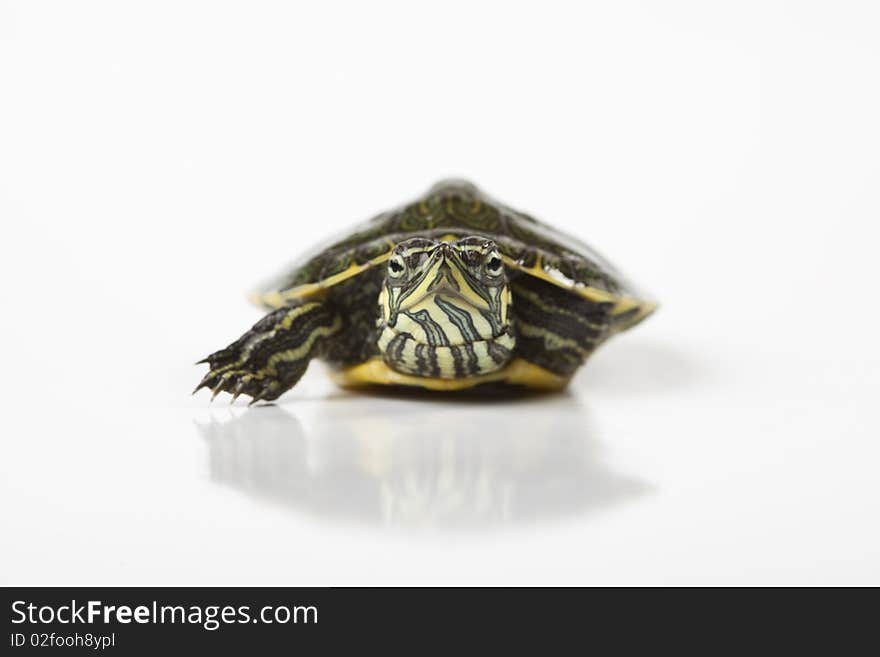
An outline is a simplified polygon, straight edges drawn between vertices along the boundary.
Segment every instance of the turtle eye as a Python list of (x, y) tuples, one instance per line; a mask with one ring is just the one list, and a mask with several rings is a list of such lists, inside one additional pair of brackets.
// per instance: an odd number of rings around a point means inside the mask
[(503, 262), (498, 251), (491, 251), (486, 260), (485, 269), (487, 274), (494, 277), (500, 275), (502, 272)]
[(405, 270), (405, 265), (403, 259), (400, 255), (394, 255), (389, 261), (388, 267), (389, 275), (394, 278), (397, 278), (401, 276)]

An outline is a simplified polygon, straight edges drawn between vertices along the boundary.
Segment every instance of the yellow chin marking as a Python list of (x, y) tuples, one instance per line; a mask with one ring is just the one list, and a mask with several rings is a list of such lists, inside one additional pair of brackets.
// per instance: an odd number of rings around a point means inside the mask
[(455, 391), (464, 390), (481, 384), (497, 382), (545, 390), (561, 390), (568, 384), (569, 378), (560, 376), (536, 365), (519, 358), (514, 359), (504, 368), (495, 372), (466, 378), (446, 379), (416, 376), (403, 374), (392, 369), (379, 356), (356, 366), (332, 372), (330, 377), (339, 385), (345, 387), (362, 387), (370, 385), (397, 385), (418, 387), (438, 391)]

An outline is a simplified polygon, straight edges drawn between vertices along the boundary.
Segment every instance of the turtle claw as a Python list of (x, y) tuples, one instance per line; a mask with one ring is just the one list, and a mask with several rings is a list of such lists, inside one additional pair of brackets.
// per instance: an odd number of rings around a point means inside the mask
[(224, 384), (227, 377), (224, 375), (212, 390), (212, 395), (210, 401), (213, 402), (216, 397), (224, 390)]
[[(233, 403), (242, 394), (252, 397), (250, 405), (260, 401), (272, 401), (296, 384), (306, 370), (309, 360), (319, 353), (326, 336), (339, 330), (343, 321), (334, 311), (316, 302), (301, 305), (281, 308), (264, 317), (235, 342), (201, 360), (199, 364), (208, 364), (209, 371), (193, 392), (205, 387), (212, 388), (212, 401), (222, 392), (231, 393)], [(295, 357), (288, 355), (292, 345), (309, 343), (310, 349)]]
[(211, 403), (224, 391), (231, 395), (230, 404), (234, 403), (242, 394), (252, 396), (251, 404), (265, 399), (268, 393), (279, 388), (279, 382), (267, 375), (257, 375), (242, 369), (219, 371), (213, 368), (202, 380), (193, 392), (194, 394), (203, 388), (210, 388), (212, 393), (210, 399)]
[(245, 381), (242, 380), (237, 384), (232, 392), (232, 396), (230, 400), (230, 405), (234, 404), (237, 399), (244, 391)]
[(263, 396), (265, 390), (265, 386), (261, 386), (259, 390), (251, 393), (251, 399), (248, 404), (248, 407), (250, 407), (261, 401), (265, 400)]
[(208, 372), (210, 373), (206, 374), (196, 387), (193, 390), (191, 394), (194, 395), (203, 388), (208, 387), (210, 380), (215, 376), (213, 372)]

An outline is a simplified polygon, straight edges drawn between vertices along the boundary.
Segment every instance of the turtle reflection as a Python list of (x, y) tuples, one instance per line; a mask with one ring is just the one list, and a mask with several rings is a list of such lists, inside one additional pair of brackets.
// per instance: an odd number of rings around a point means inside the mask
[(395, 400), (362, 398), (339, 404), (328, 402), (328, 412), (303, 421), (276, 406), (256, 407), (233, 419), (199, 425), (199, 431), (209, 445), (211, 478), (255, 496), (330, 519), (344, 519), (399, 526), (482, 526), (539, 520), (598, 509), (632, 498), (648, 489), (643, 483), (610, 471), (602, 462), (599, 444), (592, 436), (584, 409), (567, 397), (549, 404), (525, 401), (492, 405), (452, 403), (427, 406), (403, 404)]

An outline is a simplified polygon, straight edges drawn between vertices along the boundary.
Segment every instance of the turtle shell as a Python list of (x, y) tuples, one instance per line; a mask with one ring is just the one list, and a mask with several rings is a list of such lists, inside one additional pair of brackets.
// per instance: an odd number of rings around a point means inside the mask
[(321, 246), (254, 293), (251, 298), (262, 307), (279, 308), (292, 301), (320, 295), (329, 288), (386, 262), (396, 244), (415, 236), (452, 240), (472, 235), (484, 236), (495, 241), (509, 269), (534, 276), (594, 301), (613, 304), (612, 314), (631, 316), (631, 324), (649, 314), (654, 307), (604, 258), (588, 245), (529, 216), (495, 201), (466, 181), (451, 180), (437, 183), (422, 197), (406, 205), (383, 213), (356, 227), (346, 236)]

